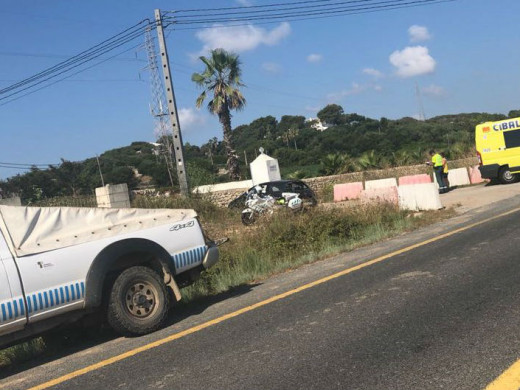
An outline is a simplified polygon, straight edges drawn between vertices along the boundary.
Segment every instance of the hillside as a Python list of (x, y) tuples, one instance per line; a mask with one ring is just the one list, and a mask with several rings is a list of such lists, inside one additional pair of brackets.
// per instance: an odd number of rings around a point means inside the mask
[[(314, 122), (307, 121), (303, 116), (284, 115), (278, 120), (271, 116), (259, 118), (249, 124), (236, 127), (233, 131), (233, 138), (240, 161), (243, 178), (250, 177), (244, 161), (251, 162), (258, 154), (258, 148), (263, 147), (268, 154), (278, 159), (284, 177), (307, 177), (417, 163), (426, 160), (426, 151), (433, 147), (443, 151), (449, 159), (472, 156), (474, 152), (474, 126), (482, 122), (506, 119), (504, 114), (472, 113), (440, 116), (421, 121), (408, 117), (392, 120), (386, 118), (374, 119), (351, 113), (344, 113), (342, 106), (331, 104), (318, 112), (318, 117), (328, 128), (321, 132), (312, 127)], [(4, 195), (17, 194), (26, 202), (57, 196), (74, 196), (92, 194), (95, 188), (108, 183), (127, 183), (131, 189), (155, 187), (177, 187), (176, 171), (171, 168), (165, 140), (158, 140), (157, 143), (135, 142), (128, 146), (107, 151), (99, 156), (99, 167), (95, 158), (77, 162), (63, 160), (59, 166), (51, 166), (43, 170), (35, 168), (24, 174), (17, 175), (0, 182), (0, 187)], [(185, 144), (185, 158), (191, 186), (227, 181), (225, 168), (226, 157), (222, 143), (216, 137), (201, 146)], [(518, 116), (520, 111), (510, 111), (509, 117)]]

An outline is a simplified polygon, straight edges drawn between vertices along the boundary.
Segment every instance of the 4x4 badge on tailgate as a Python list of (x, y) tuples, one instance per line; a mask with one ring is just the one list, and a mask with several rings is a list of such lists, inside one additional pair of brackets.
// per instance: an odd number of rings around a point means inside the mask
[(178, 230), (194, 226), (194, 221), (192, 221), (182, 224), (177, 224), (173, 226), (168, 230), (172, 231), (178, 231)]

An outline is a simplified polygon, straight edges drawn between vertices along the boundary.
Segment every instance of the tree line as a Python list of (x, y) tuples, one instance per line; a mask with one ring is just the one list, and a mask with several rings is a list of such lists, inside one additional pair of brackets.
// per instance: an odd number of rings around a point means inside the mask
[[(272, 116), (259, 118), (246, 125), (237, 126), (231, 133), (242, 178), (248, 177), (246, 162), (250, 163), (259, 154), (258, 149), (262, 146), (266, 153), (278, 159), (283, 176), (300, 178), (414, 164), (424, 162), (427, 157), (426, 152), (432, 147), (445, 153), (450, 160), (474, 155), (474, 129), (477, 124), (487, 121), (502, 120), (520, 113), (510, 112), (508, 116), (500, 114), (476, 113), (438, 116), (424, 121), (408, 118), (393, 120), (385, 118), (374, 119), (351, 113), (344, 113), (340, 106), (334, 105), (334, 111), (329, 105), (318, 113), (318, 118), (329, 127), (323, 131), (318, 131), (302, 116), (284, 115), (279, 120)], [(63, 160), (58, 166), (50, 166), (46, 169), (32, 168), (29, 172), (16, 175), (0, 182), (0, 187), (5, 195), (12, 194), (20, 195), (26, 203), (49, 197), (91, 195), (96, 187), (109, 183), (127, 183), (131, 189), (152, 187), (156, 188), (179, 187), (174, 171), (170, 179), (161, 140), (154, 144), (143, 142), (135, 142), (128, 146), (107, 151), (97, 158), (90, 158), (79, 162)], [(191, 186), (229, 181), (227, 168), (228, 152), (223, 141), (215, 137), (200, 146), (185, 144), (185, 155), (188, 175)]]

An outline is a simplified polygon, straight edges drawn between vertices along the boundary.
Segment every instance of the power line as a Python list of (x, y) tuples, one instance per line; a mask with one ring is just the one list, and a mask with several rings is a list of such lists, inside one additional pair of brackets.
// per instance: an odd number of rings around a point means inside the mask
[[(19, 57), (23, 57), (46, 58), (69, 59), (70, 56), (55, 54), (32, 53), (16, 52), (0, 52), (0, 56)], [(146, 62), (146, 60), (135, 58), (127, 57), (129, 58), (119, 58), (113, 59), (116, 61), (140, 62)]]
[[(11, 93), (0, 98), (0, 100), (4, 100), (10, 97), (58, 76), (95, 59), (127, 43), (140, 36), (144, 33), (146, 26), (139, 26), (144, 22), (142, 21), (137, 24), (90, 48), (74, 56), (28, 78), (0, 90), (0, 95), (4, 95), (9, 92)], [(101, 63), (115, 57), (113, 56), (100, 62)]]
[(22, 163), (16, 163), (4, 162), (0, 162), (0, 165), (6, 166), (19, 167), (28, 167), (28, 168), (32, 167), (36, 167), (41, 166), (41, 167), (45, 166), (46, 167), (50, 165), (60, 165), (58, 164), (40, 164)]
[[(294, 12), (277, 12), (281, 10), (273, 10), (261, 15), (251, 15), (248, 13), (243, 13), (243, 16), (229, 17), (226, 15), (210, 15), (202, 17), (198, 19), (187, 20), (183, 20), (178, 17), (173, 19), (174, 23), (180, 25), (189, 24), (222, 23), (246, 21), (269, 20), (281, 19), (288, 20), (301, 17), (310, 17), (334, 14), (334, 16), (338, 16), (355, 12), (360, 12), (374, 10), (383, 10), (388, 8), (397, 7), (415, 6), (415, 5), (449, 1), (455, 0), (446, 0), (442, 1), (436, 0), (388, 0), (386, 1), (373, 2), (364, 6), (351, 6), (323, 7), (319, 10), (305, 10)], [(373, 0), (357, 0), (364, 2)]]
[[(332, 0), (317, 0), (310, 3), (320, 3), (327, 2), (328, 4), (305, 6), (299, 6), (299, 4), (305, 3), (309, 3), (308, 1), (304, 2), (286, 3), (277, 4), (284, 7), (279, 7), (270, 9), (252, 10), (249, 9), (256, 8), (273, 7), (273, 5), (269, 5), (245, 7), (211, 9), (214, 11), (219, 12), (224, 16), (236, 15), (257, 14), (292, 10), (322, 8), (326, 6), (353, 3), (360, 3), (369, 2), (375, 0), (345, 0), (333, 2), (331, 3)], [(207, 10), (200, 14), (182, 15), (186, 10), (180, 10), (175, 13), (181, 14), (175, 16), (175, 19), (202, 17), (207, 17), (208, 15)], [(228, 10), (236, 10), (245, 9), (244, 11), (230, 12)], [(220, 14), (212, 14), (214, 16)]]
[(0, 165), (0, 168), (14, 169), (23, 170), (31, 170), (31, 168), (29, 167), (20, 167), (8, 166)]
[(244, 9), (265, 8), (270, 7), (290, 5), (298, 4), (315, 3), (320, 3), (329, 2), (333, 0), (306, 0), (308, 1), (287, 2), (283, 3), (279, 3), (259, 5), (246, 6), (226, 7), (219, 8), (193, 9), (188, 9), (172, 11), (165, 11), (165, 15), (170, 14), (168, 13), (187, 12), (213, 11), (228, 10)]
[[(304, 1), (274, 3), (261, 5), (202, 9), (190, 9), (166, 12), (165, 14), (175, 14), (175, 17), (165, 17), (165, 26), (173, 24), (192, 27), (171, 28), (177, 30), (184, 30), (206, 28), (213, 28), (199, 25), (211, 23), (231, 23), (220, 27), (233, 27), (243, 25), (276, 23), (282, 20), (296, 21), (318, 19), (365, 13), (386, 11), (456, 1), (456, 0), (308, 0)], [(49, 83), (50, 81), (102, 56), (107, 53), (130, 42), (143, 34), (147, 28), (155, 29), (156, 25), (148, 19), (143, 20), (84, 51), (36, 74), (23, 80), (17, 82), (0, 90), (0, 106), (4, 105), (71, 77), (109, 60), (114, 59), (117, 55), (109, 57), (90, 66)], [(25, 55), (25, 53), (7, 53), (7, 55)], [(47, 83), (39, 88), (34, 88), (43, 83)], [(36, 53), (27, 55), (39, 56)]]
[[(386, 11), (430, 5), (456, 1), (458, 0), (431, 0), (409, 1), (405, 3), (400, 2), (404, 0), (393, 0), (393, 3), (369, 7), (362, 7), (345, 9), (341, 11), (333, 10), (326, 12), (317, 11), (305, 13), (301, 12), (296, 16), (292, 13), (287, 13), (283, 15), (277, 15), (273, 13), (268, 15), (253, 17), (248, 17), (226, 18), (203, 19), (190, 21), (184, 21), (176, 22), (174, 18), (168, 18), (173, 24), (180, 25), (216, 23), (233, 23), (228, 25), (218, 27), (226, 27), (247, 26), (253, 24), (270, 24), (277, 23), (281, 20), (290, 21), (314, 20), (328, 18)], [(197, 26), (195, 27), (189, 27), (173, 28), (178, 31), (183, 30), (191, 30), (205, 28), (214, 28), (214, 26)]]
[(90, 48), (81, 52), (74, 56), (51, 67), (15, 84), (6, 88), (0, 90), (0, 94), (8, 91), (17, 87), (21, 84), (28, 82), (41, 76), (44, 76), (58, 69), (61, 69), (68, 64), (76, 62), (79, 59), (83, 59), (85, 55), (88, 55), (92, 53), (96, 53), (98, 49), (105, 46), (116, 38), (122, 35), (126, 35), (132, 30), (133, 30), (145, 21), (141, 21), (133, 26), (113, 36)]
[[(133, 34), (121, 41), (119, 40), (102, 52), (91, 55), (87, 58), (85, 60), (81, 59), (74, 61), (67, 65), (60, 66), (51, 72), (41, 72), (41, 76), (33, 76), (30, 78), (15, 84), (0, 91), (0, 95), (4, 94), (10, 91), (15, 90), (14, 92), (0, 98), (0, 100), (4, 100), (12, 96), (20, 93), (28, 89), (59, 76), (60, 75), (91, 61), (96, 58), (133, 40), (142, 34), (140, 32), (136, 34)], [(21, 88), (22, 86), (29, 84), (27, 87)]]
[[(110, 59), (127, 52), (141, 46), (141, 44), (138, 44), (122, 52), (118, 53), (113, 56), (98, 62), (92, 65), (77, 71), (77, 72), (73, 73), (62, 78), (33, 90), (21, 95), (2, 103), (0, 103), (0, 107), (34, 93), (53, 85), (57, 83), (65, 80), (71, 77), (83, 72), (110, 60)], [(61, 72), (64, 73), (66, 72)]]

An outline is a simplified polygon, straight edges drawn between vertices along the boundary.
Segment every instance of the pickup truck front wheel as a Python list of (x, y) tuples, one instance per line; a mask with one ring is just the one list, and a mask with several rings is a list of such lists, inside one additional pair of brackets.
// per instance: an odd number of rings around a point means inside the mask
[(129, 336), (146, 334), (154, 331), (159, 328), (164, 321), (167, 315), (169, 306), (169, 296), (166, 285), (164, 284), (160, 275), (150, 268), (141, 266), (136, 266), (127, 269), (120, 274), (115, 281), (110, 294), (108, 307), (107, 318), (111, 327), (119, 333)]

